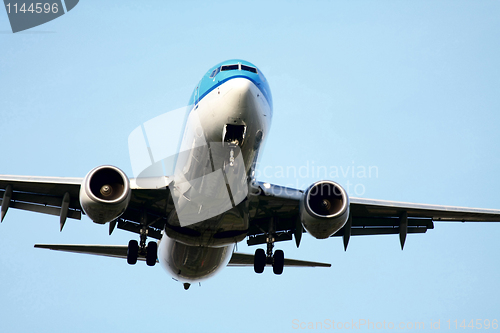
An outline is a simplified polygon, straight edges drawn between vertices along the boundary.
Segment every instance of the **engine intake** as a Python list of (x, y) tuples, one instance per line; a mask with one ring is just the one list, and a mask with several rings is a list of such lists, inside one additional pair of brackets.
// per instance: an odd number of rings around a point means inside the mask
[(320, 181), (311, 185), (305, 192), (300, 204), (300, 214), (303, 227), (314, 237), (318, 239), (324, 239), (329, 237), (334, 234), (344, 226), (349, 216), (349, 199), (344, 189), (338, 184), (332, 181)]
[(103, 224), (114, 220), (123, 214), (127, 207), (131, 196), (131, 192), (129, 180), (125, 173), (117, 167), (104, 165), (93, 169), (87, 174), (82, 183), (80, 190), (80, 203), (86, 215), (96, 223)]

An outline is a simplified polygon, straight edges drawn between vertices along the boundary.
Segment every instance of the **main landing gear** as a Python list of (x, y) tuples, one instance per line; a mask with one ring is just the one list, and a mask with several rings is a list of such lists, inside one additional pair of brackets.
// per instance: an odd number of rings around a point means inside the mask
[(133, 265), (137, 262), (139, 255), (146, 258), (146, 264), (149, 266), (155, 266), (157, 259), (157, 243), (153, 241), (150, 241), (147, 246), (141, 246), (140, 248), (138, 242), (135, 240), (130, 240), (128, 245), (127, 258), (127, 263)]
[[(154, 266), (157, 261), (157, 242), (151, 241), (146, 245), (148, 231), (147, 227), (144, 222), (140, 230), (140, 244), (135, 240), (130, 240), (128, 245), (127, 256), (127, 260), (128, 264), (132, 265), (136, 264), (139, 256), (145, 258), (147, 266)], [(144, 221), (146, 215), (143, 215)]]
[(278, 275), (282, 274), (284, 266), (284, 252), (281, 250), (276, 250), (273, 256), (273, 250), (275, 239), (273, 235), (272, 229), (271, 228), (267, 238), (267, 253), (262, 249), (256, 249), (254, 257), (254, 271), (259, 274), (263, 272), (266, 264), (272, 265), (274, 274)]

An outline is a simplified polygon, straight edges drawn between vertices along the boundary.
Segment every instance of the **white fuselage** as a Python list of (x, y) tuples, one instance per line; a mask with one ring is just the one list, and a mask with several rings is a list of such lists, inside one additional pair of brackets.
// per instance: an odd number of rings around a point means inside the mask
[[(194, 106), (189, 116), (175, 168), (174, 185), (171, 190), (176, 206), (176, 211), (170, 216), (159, 245), (159, 261), (175, 279), (184, 282), (193, 283), (210, 277), (226, 266), (231, 257), (235, 243), (245, 239), (248, 228), (248, 187), (253, 177), (253, 171), (260, 148), (268, 132), (271, 121), (271, 107), (257, 86), (250, 80), (241, 77), (228, 80), (211, 91)], [(215, 201), (210, 198), (226, 198), (230, 200)], [(232, 150), (237, 159), (231, 164)], [(235, 128), (237, 133), (230, 134)], [(223, 179), (223, 184), (216, 181)], [(223, 175), (217, 178), (217, 173)]]

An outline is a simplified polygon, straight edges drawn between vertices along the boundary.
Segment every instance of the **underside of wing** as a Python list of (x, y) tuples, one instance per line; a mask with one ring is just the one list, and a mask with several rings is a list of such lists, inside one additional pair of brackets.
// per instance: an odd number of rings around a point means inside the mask
[(60, 218), (61, 230), (67, 218), (77, 219), (81, 219), (82, 210), (80, 205), (78, 197), (82, 178), (47, 177), (17, 176), (10, 176), (0, 175), (0, 189), (1, 219), (3, 220), (9, 208), (18, 209), (59, 216)]

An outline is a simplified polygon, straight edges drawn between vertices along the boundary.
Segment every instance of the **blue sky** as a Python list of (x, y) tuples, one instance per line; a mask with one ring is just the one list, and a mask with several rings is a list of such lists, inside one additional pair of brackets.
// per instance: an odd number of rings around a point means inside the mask
[[(323, 166), (327, 168), (377, 167), (378, 173), (369, 177), (347, 174), (332, 179), (347, 187), (351, 183), (350, 196), (413, 202), (500, 209), (499, 115), (500, 107), (500, 26), (498, 1), (393, 1), (196, 2), (102, 2), (86, 0), (58, 19), (22, 33), (12, 34), (5, 11), (0, 10), (0, 174), (82, 177), (97, 165), (113, 164), (132, 175), (126, 139), (133, 129), (157, 115), (184, 106), (200, 77), (213, 65), (229, 58), (243, 58), (256, 64), (266, 74), (274, 96), (274, 121), (260, 162), (261, 180), (303, 188), (319, 178), (311, 173), (302, 178), (272, 173), (281, 168)], [(122, 260), (35, 250), (34, 243), (124, 244), (136, 236), (119, 230), (109, 237), (106, 228), (88, 220), (68, 221), (61, 234), (57, 218), (11, 209), (0, 227), (0, 332), (136, 332), (140, 330), (188, 332), (193, 331), (294, 332), (292, 321), (306, 322), (366, 320), (400, 323), (441, 321), (441, 329), (447, 328), (447, 320), (498, 319), (500, 241), (499, 223), (438, 223), (424, 235), (409, 235), (403, 252), (397, 236), (353, 237), (345, 253), (340, 238), (321, 241), (305, 235), (299, 250), (292, 242), (277, 244), (287, 257), (333, 263), (330, 269), (285, 269), (283, 276), (273, 276), (271, 269), (258, 276), (251, 268), (227, 268), (218, 276), (186, 291), (159, 267), (129, 266)], [(238, 251), (252, 253), (255, 249), (239, 243)]]

